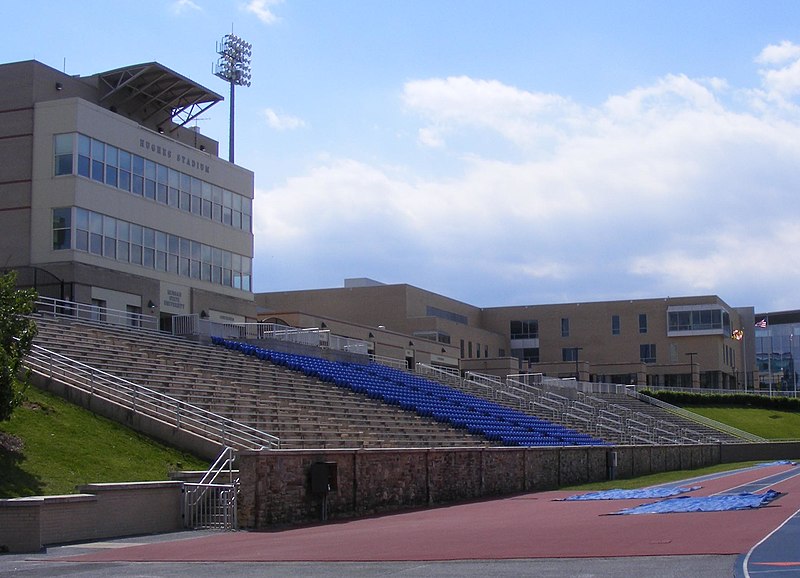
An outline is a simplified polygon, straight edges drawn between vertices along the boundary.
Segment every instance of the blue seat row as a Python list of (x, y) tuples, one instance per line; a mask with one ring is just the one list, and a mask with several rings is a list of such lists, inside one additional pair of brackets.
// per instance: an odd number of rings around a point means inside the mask
[(439, 383), (383, 365), (340, 362), (309, 356), (280, 352), (245, 343), (212, 336), (212, 343), (256, 357), (307, 375), (368, 396), (453, 426), (507, 445), (525, 446), (572, 445), (606, 445), (603, 441), (593, 437), (449, 387)]

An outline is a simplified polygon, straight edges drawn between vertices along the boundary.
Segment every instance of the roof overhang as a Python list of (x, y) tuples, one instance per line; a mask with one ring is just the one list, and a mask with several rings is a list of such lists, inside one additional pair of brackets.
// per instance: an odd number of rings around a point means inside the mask
[(118, 109), (143, 122), (158, 121), (168, 118), (177, 126), (184, 126), (213, 105), (224, 99), (222, 96), (155, 62), (129, 66), (98, 74), (99, 96), (100, 102)]

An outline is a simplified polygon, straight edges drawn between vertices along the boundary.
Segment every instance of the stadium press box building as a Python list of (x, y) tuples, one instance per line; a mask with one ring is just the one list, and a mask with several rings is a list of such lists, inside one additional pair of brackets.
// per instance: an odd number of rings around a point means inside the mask
[(41, 294), (115, 310), (155, 315), (166, 330), (173, 315), (196, 313), (215, 321), (240, 322), (255, 320), (252, 281), (253, 236), (251, 228), (254, 173), (218, 157), (218, 144), (188, 124), (223, 97), (157, 63), (139, 64), (85, 77), (67, 75), (34, 60), (0, 65), (0, 269), (19, 270), (22, 284), (35, 284)]

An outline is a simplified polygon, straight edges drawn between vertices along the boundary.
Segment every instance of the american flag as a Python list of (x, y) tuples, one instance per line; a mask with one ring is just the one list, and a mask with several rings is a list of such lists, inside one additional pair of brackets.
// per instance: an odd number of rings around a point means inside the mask
[(755, 323), (755, 327), (759, 328), (763, 328), (763, 329), (767, 328), (767, 322), (766, 318), (765, 318), (760, 321)]

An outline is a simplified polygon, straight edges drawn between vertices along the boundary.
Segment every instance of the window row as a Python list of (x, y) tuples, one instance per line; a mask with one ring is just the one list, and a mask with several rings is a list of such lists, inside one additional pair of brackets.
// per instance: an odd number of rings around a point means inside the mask
[[(535, 339), (539, 337), (539, 331), (538, 320), (510, 320), (510, 339), (514, 340), (523, 339)], [(621, 321), (619, 315), (611, 315), (611, 335), (621, 335)], [(639, 314), (638, 319), (638, 325), (639, 333), (648, 333), (648, 319), (646, 314)], [(570, 337), (570, 318), (561, 318), (561, 337)]]
[(251, 258), (174, 235), (76, 207), (53, 208), (53, 250), (74, 249), (143, 267), (251, 292), (252, 262)]
[(686, 311), (670, 311), (668, 314), (668, 323), (669, 331), (724, 330), (723, 333), (729, 333), (730, 323), (728, 312), (715, 307), (714, 309), (706, 309)]
[(468, 325), (468, 318), (464, 315), (431, 306), (427, 306), (426, 311), (427, 316), (435, 317), (447, 320), (464, 325)]
[(252, 218), (252, 200), (246, 197), (197, 178), (79, 133), (57, 134), (54, 139), (55, 163), (55, 175), (79, 175), (177, 209), (192, 213), (237, 229), (250, 231)]

